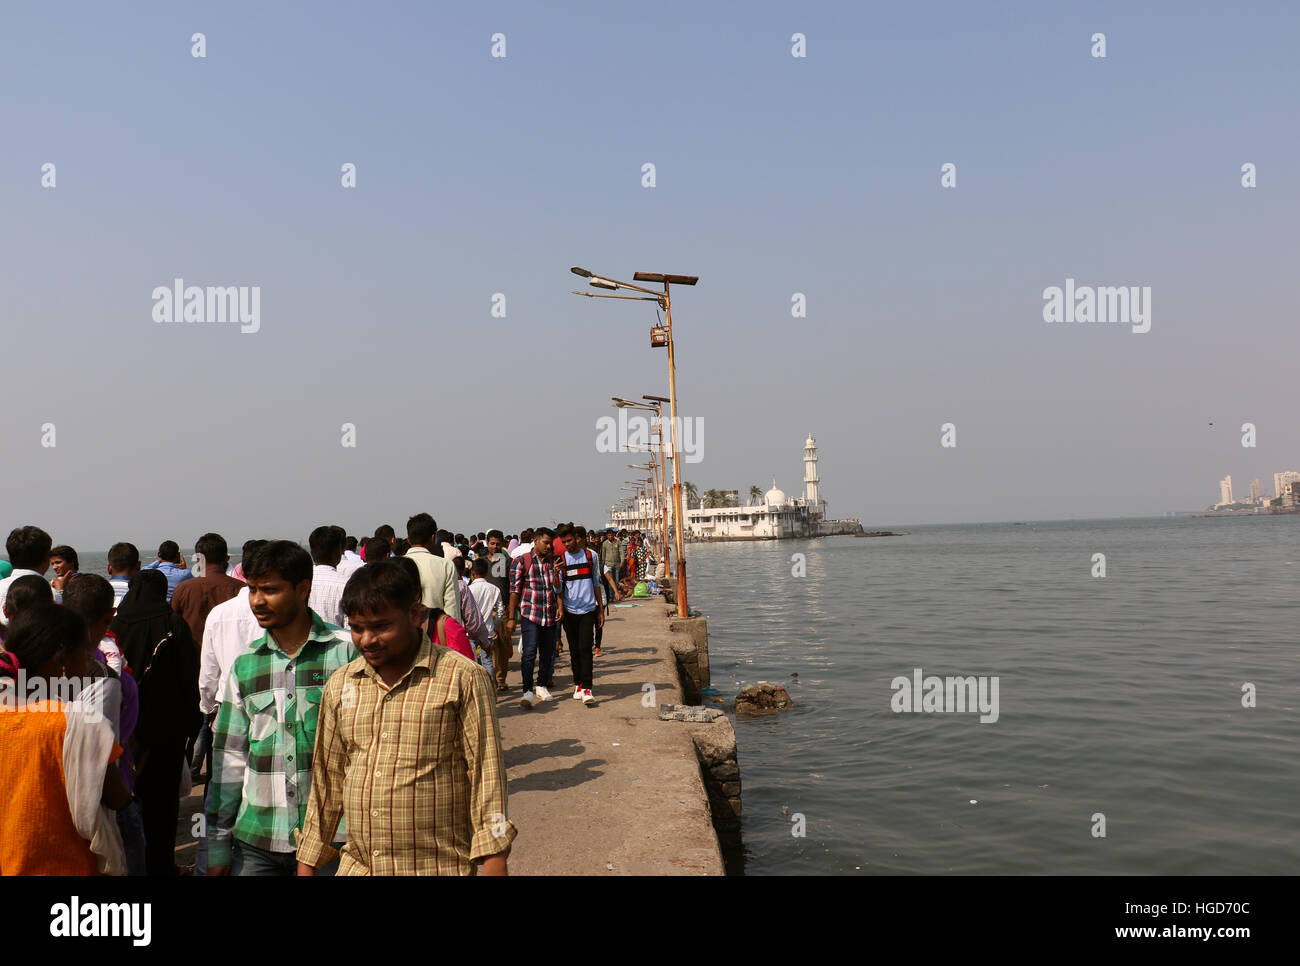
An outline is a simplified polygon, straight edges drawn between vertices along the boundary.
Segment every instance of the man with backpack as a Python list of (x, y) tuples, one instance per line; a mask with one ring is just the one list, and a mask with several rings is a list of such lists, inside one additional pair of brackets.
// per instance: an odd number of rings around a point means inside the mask
[(604, 619), (603, 598), (600, 583), (601, 564), (594, 553), (587, 548), (585, 527), (565, 525), (559, 532), (567, 551), (556, 554), (555, 571), (563, 589), (562, 608), (562, 621), (568, 641), (575, 687), (573, 698), (582, 701), (588, 707), (594, 707), (593, 684), (593, 645), (596, 626), (603, 626)]

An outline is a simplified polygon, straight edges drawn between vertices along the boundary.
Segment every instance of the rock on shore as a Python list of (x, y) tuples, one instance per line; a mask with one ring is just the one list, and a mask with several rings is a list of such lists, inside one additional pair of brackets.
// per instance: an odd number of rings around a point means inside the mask
[(793, 707), (793, 702), (785, 688), (780, 685), (760, 681), (758, 684), (745, 686), (735, 697), (734, 711), (738, 714), (757, 714)]

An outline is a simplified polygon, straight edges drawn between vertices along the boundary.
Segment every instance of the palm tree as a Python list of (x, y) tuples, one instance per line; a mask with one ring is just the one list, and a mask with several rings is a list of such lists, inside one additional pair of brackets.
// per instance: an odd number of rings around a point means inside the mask
[(703, 507), (707, 509), (719, 507), (723, 504), (723, 492), (717, 489), (709, 489), (705, 491), (704, 498)]
[(699, 498), (697, 487), (692, 482), (685, 482), (682, 486), (686, 499), (686, 509), (690, 509), (692, 503), (698, 504)]
[(751, 503), (757, 504), (757, 503), (762, 496), (762, 492), (757, 485), (752, 485), (749, 489), (749, 496)]

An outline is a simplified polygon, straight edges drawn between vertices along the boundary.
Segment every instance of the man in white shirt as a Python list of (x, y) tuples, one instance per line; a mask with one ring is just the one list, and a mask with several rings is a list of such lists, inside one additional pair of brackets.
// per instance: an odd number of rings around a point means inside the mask
[(490, 635), (495, 636), (504, 612), (504, 604), (500, 590), (488, 578), (490, 574), (490, 561), (485, 557), (474, 561), (471, 570), (471, 582), (468, 589), (473, 596)]
[(347, 580), (336, 568), (342, 557), (343, 545), (338, 528), (325, 525), (315, 528), (308, 539), (314, 566), (308, 606), (330, 625), (347, 629), (347, 618), (340, 605)]
[(10, 585), (16, 579), (25, 575), (43, 576), (49, 568), (52, 544), (51, 536), (37, 526), (24, 526), (12, 530), (6, 541), (6, 551), (10, 562), (14, 569), (10, 575), (0, 580), (0, 608), (2, 608)]
[(534, 546), (533, 531), (531, 528), (527, 528), (520, 532), (520, 542), (514, 550), (510, 551), (510, 555), (512, 559), (517, 559), (532, 551)]
[[(200, 742), (195, 751), (196, 763), (200, 765), (210, 743), (210, 729), (220, 704), (219, 697), (223, 692), (235, 659), (248, 650), (250, 644), (260, 639), (264, 633), (252, 611), (249, 602), (249, 588), (245, 585), (235, 597), (213, 607), (208, 614), (204, 624), (199, 677), (199, 709), (208, 719), (204, 730), (206, 741)], [(199, 836), (195, 875), (205, 875), (207, 855), (207, 836)], [(204, 809), (206, 813), (208, 784), (205, 790)]]
[(341, 527), (335, 527), (344, 538), (344, 548), (342, 557), (336, 569), (347, 579), (366, 563), (356, 551), (357, 545), (357, 538), (347, 536)]
[(472, 592), (467, 578), (457, 580), (459, 597), (463, 616), (461, 622), (467, 634), (474, 643), (479, 661), (490, 673), (494, 673), (491, 651), (491, 637), (486, 620), (480, 612), (476, 598)]
[(130, 579), (141, 571), (141, 562), (138, 549), (132, 543), (120, 542), (115, 544), (109, 549), (107, 568), (110, 583), (114, 591), (114, 605), (119, 607), (129, 587)]
[(441, 546), (444, 559), (451, 561), (461, 556), (461, 551), (452, 540), (452, 535), (446, 531), (437, 531), (437, 538)]
[(212, 608), (205, 622), (201, 652), (199, 681), (200, 711), (211, 716), (219, 709), (219, 698), (234, 661), (254, 641), (260, 639), (263, 633), (249, 605), (249, 590), (246, 585), (235, 597)]

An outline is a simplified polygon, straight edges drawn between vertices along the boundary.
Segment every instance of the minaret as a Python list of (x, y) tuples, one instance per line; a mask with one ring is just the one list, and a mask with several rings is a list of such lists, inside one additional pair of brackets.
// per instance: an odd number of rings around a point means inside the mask
[(820, 511), (820, 500), (818, 492), (818, 485), (820, 481), (817, 470), (818, 458), (816, 454), (816, 446), (814, 437), (809, 433), (805, 443), (805, 454), (804, 458), (805, 466), (805, 500), (815, 512)]

